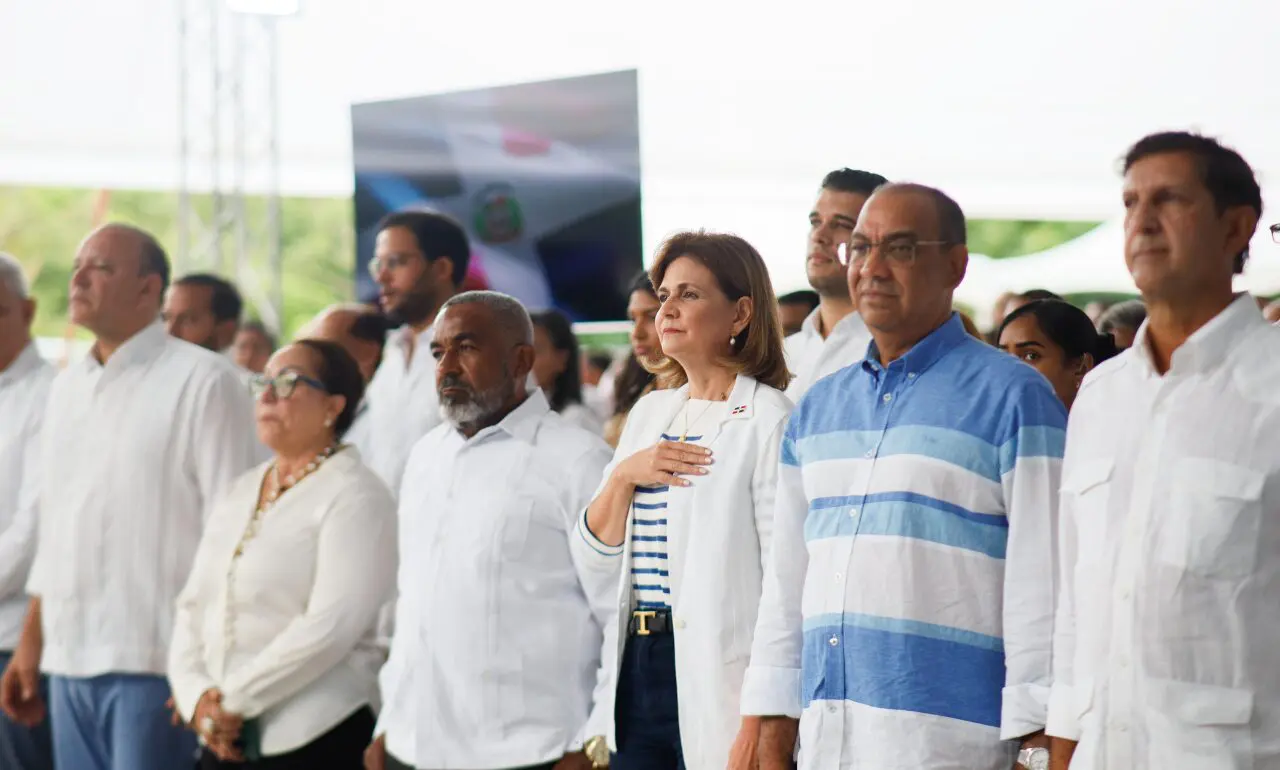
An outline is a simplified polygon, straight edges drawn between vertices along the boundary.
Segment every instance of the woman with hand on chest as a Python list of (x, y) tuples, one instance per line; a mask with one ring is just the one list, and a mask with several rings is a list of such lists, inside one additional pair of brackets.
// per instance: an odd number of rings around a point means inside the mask
[(676, 235), (664, 244), (649, 275), (660, 303), (656, 321), (663, 357), (656, 370), (667, 388), (644, 396), (633, 408), (602, 486), (580, 522), (580, 536), (573, 543), (580, 556), (606, 566), (621, 559), (617, 623), (607, 628), (603, 656), (606, 673), (612, 673), (613, 725), (592, 725), (607, 737), (615, 770), (717, 770), (754, 767), (758, 722), (739, 717), (739, 694), (749, 657), (768, 549), (781, 436), (791, 405), (782, 392), (788, 383), (777, 304), (764, 262), (754, 248), (737, 236), (695, 232)]
[(187, 585), (179, 598), (168, 673), (178, 712), (201, 737), (200, 769), (286, 770), (318, 767), (359, 769), (374, 728), (373, 704), (383, 655), (376, 641), (376, 617), (394, 590), (396, 555), (396, 506), (384, 483), (364, 465), (356, 449), (339, 443), (353, 419), (365, 386), (357, 365), (345, 350), (331, 342), (304, 339), (275, 352), (263, 373), (253, 377), (259, 438), (274, 454), (273, 460), (236, 481), (218, 504), (205, 529)]

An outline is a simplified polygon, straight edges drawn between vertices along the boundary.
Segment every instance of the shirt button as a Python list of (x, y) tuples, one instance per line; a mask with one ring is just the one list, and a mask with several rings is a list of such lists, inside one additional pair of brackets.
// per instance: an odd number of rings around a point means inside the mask
[(686, 625), (685, 621), (682, 619), (677, 619), (674, 624), (676, 629), (684, 629)]
[(828, 713), (835, 714), (837, 711), (837, 706), (834, 704), (828, 704), (827, 709)]
[(835, 573), (834, 577), (836, 581), (840, 581), (842, 577), (842, 573)]
[(888, 393), (884, 394), (884, 395), (882, 400), (886, 403), (889, 403), (892, 399), (892, 394)]
[(907, 374), (908, 379), (913, 379), (917, 376), (915, 372), (911, 372)]
[(859, 513), (859, 508), (852, 508), (849, 513), (850, 518), (856, 518)]
[(874, 455), (874, 449), (870, 449), (865, 452), (865, 457), (868, 458), (872, 458)]
[(835, 647), (839, 645), (839, 641), (838, 637), (833, 635), (828, 641), (830, 646)]

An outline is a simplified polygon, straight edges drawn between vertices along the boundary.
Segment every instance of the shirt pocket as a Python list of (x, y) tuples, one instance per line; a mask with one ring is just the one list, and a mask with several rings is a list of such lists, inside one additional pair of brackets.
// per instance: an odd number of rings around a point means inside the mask
[(1081, 462), (1068, 469), (1061, 484), (1062, 498), (1069, 504), (1074, 517), (1077, 542), (1077, 565), (1093, 564), (1101, 560), (1105, 550), (1107, 529), (1105, 525), (1111, 490), (1111, 482), (1115, 464), (1113, 459), (1107, 458)]
[(1256, 567), (1261, 516), (1261, 499), (1265, 478), (1264, 474), (1247, 467), (1212, 459), (1186, 458), (1177, 463), (1170, 484), (1170, 504), (1167, 514), (1160, 523), (1155, 552), (1159, 561), (1206, 578), (1239, 579), (1250, 575)]
[(1251, 723), (1253, 708), (1253, 693), (1248, 690), (1157, 679), (1148, 681), (1148, 765), (1153, 768), (1177, 768), (1181, 770), (1247, 770), (1254, 768)]

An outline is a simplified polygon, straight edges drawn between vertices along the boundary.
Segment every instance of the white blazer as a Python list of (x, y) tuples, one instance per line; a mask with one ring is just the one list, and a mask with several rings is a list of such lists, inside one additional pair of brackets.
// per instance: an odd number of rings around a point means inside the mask
[[(668, 495), (668, 563), (675, 641), (680, 733), (687, 770), (723, 770), (741, 723), (739, 697), (751, 650), (771, 532), (780, 442), (792, 404), (780, 391), (739, 375), (729, 396), (724, 421), (708, 434), (714, 460), (706, 477), (695, 477), (690, 488), (671, 486)], [(688, 399), (688, 387), (657, 391), (644, 396), (631, 411), (605, 480), (619, 462), (656, 443)], [(629, 523), (617, 600), (617, 621), (606, 626), (602, 658), (604, 671), (613, 678), (602, 694), (609, 700), (594, 712), (610, 723), (592, 726), (617, 750), (613, 719), (617, 677), (630, 619), (632, 541)], [(618, 557), (601, 555), (582, 536), (571, 539), (581, 558), (600, 562)]]

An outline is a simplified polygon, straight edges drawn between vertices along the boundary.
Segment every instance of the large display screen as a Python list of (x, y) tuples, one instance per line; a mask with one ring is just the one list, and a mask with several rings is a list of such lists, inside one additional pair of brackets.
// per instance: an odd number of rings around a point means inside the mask
[(363, 300), (375, 297), (378, 291), (368, 272), (378, 220), (391, 211), (419, 207), (449, 213), (465, 227), (473, 245), (466, 288), (488, 288), (516, 296), (532, 310), (557, 307), (575, 321), (615, 320), (625, 318), (625, 287), (642, 266), (640, 175), (637, 78), (635, 70), (356, 105), (352, 109), (357, 241), (356, 289)]

